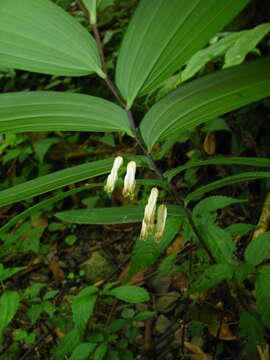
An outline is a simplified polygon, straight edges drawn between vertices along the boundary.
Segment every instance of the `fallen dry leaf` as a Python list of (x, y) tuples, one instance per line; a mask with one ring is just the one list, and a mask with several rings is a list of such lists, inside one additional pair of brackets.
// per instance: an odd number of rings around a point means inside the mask
[[(226, 341), (232, 341), (237, 339), (236, 337), (231, 331), (227, 322), (223, 322), (220, 331), (218, 339)], [(212, 336), (217, 337), (218, 327), (214, 329), (210, 326), (212, 325), (208, 325), (208, 329)]]
[(184, 344), (185, 348), (189, 351), (190, 355), (190, 359), (193, 360), (214, 360), (212, 356), (210, 354), (204, 353), (202, 349), (197, 345), (185, 341)]
[(182, 250), (184, 243), (184, 237), (180, 236), (177, 236), (175, 240), (173, 242), (171, 246), (167, 248), (166, 254), (169, 255), (176, 253), (178, 253)]
[(205, 137), (203, 145), (204, 151), (209, 155), (213, 155), (215, 153), (216, 149), (216, 136), (214, 132), (208, 132)]

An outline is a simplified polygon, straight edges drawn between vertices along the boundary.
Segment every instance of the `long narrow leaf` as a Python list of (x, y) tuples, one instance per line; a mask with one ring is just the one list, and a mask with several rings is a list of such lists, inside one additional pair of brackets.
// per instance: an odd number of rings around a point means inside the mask
[(205, 160), (191, 161), (183, 165), (173, 169), (171, 169), (165, 172), (165, 176), (171, 181), (173, 177), (186, 170), (190, 168), (211, 165), (241, 165), (259, 167), (270, 167), (270, 159), (266, 158), (244, 157), (229, 157), (217, 156), (219, 157), (212, 158)]
[(102, 132), (109, 131), (124, 131), (130, 134), (130, 126), (125, 111), (115, 104), (103, 99), (87, 95), (56, 92), (36, 92), (24, 92), (0, 94), (0, 132), (58, 131), (98, 131)]
[[(144, 206), (139, 206), (132, 205), (128, 206), (103, 208), (86, 209), (78, 210), (73, 210), (61, 212), (57, 213), (56, 216), (63, 221), (68, 222), (79, 224), (117, 224), (134, 223), (141, 222), (143, 218), (144, 210)], [(182, 208), (176, 205), (168, 205), (168, 215), (175, 217), (184, 217), (184, 213)]]
[(86, 75), (93, 72), (97, 72), (102, 77), (106, 77), (102, 70), (95, 42), (91, 35), (69, 14), (49, 0), (0, 0), (0, 64), (5, 67), (55, 75), (60, 75), (75, 76)]
[(0, 191), (0, 206), (11, 204), (20, 201), (60, 188), (65, 186), (71, 184), (108, 173), (111, 169), (114, 159), (109, 157), (108, 159), (90, 162), (82, 165), (78, 165), (43, 176), (12, 187), (11, 188)]
[(270, 57), (266, 57), (261, 59), (243, 64), (208, 75), (193, 81), (181, 87), (170, 94), (154, 105), (142, 120), (140, 127), (143, 138), (150, 150), (158, 140), (162, 140), (182, 131), (192, 129), (196, 126), (221, 115), (263, 98), (270, 95)]
[(185, 203), (186, 205), (192, 200), (198, 199), (199, 198), (206, 193), (220, 188), (222, 187), (231, 185), (236, 183), (245, 182), (251, 181), (259, 179), (270, 178), (270, 172), (257, 172), (253, 171), (255, 172), (247, 172), (231, 176), (229, 176), (223, 179), (219, 180), (213, 182), (203, 186), (190, 193), (185, 199)]
[(128, 107), (130, 107), (138, 93), (143, 94), (148, 93), (154, 89), (163, 81), (171, 75), (177, 70), (181, 68), (192, 55), (206, 44), (208, 40), (224, 27), (235, 16), (245, 7), (249, 0), (228, 0), (224, 1), (208, 0), (141, 0), (137, 9), (130, 23), (121, 47), (117, 64), (116, 75), (116, 82), (123, 96), (127, 101)]

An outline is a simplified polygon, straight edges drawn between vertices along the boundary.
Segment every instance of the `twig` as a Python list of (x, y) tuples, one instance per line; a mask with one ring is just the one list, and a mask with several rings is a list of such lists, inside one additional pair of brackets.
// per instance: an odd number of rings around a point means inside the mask
[(219, 337), (220, 337), (220, 335), (223, 323), (224, 317), (224, 312), (222, 312), (220, 319), (219, 326), (215, 339), (215, 343), (214, 348), (212, 354), (212, 359), (214, 360), (216, 355), (217, 346)]
[(104, 58), (104, 54), (100, 37), (97, 25), (95, 23), (92, 27), (93, 33), (96, 41), (101, 62), (103, 71), (106, 75), (105, 79), (107, 86), (126, 112), (128, 117), (132, 133), (136, 142), (146, 156), (154, 171), (157, 175), (165, 184), (174, 197), (176, 203), (182, 207), (184, 211), (186, 217), (194, 233), (197, 237), (201, 245), (204, 249), (208, 255), (212, 263), (216, 263), (214, 258), (200, 234), (193, 220), (189, 209), (185, 205), (182, 199), (179, 198), (176, 190), (172, 183), (170, 183), (156, 164), (152, 156), (148, 151), (146, 147), (143, 143), (137, 131), (134, 119), (131, 110), (126, 108), (126, 104), (114, 84), (110, 79), (108, 75), (106, 67)]

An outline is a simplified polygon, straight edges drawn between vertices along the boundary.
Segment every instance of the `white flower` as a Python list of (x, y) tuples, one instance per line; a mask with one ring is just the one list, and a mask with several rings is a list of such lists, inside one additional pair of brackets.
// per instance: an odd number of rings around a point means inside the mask
[(115, 158), (113, 166), (111, 171), (107, 179), (106, 186), (105, 184), (104, 190), (109, 193), (113, 192), (118, 176), (118, 171), (121, 166), (123, 163), (123, 158), (120, 156), (119, 156)]
[(152, 188), (150, 195), (148, 199), (148, 202), (145, 208), (143, 221), (142, 224), (140, 239), (146, 240), (148, 236), (149, 235), (153, 233), (154, 227), (155, 214), (156, 206), (158, 195), (158, 189), (156, 188)]
[(160, 241), (162, 238), (164, 231), (166, 223), (167, 213), (167, 209), (166, 205), (160, 205), (158, 209), (157, 219), (156, 230), (155, 238), (156, 242), (160, 242)]
[(136, 185), (135, 177), (136, 171), (136, 162), (134, 161), (130, 161), (127, 166), (127, 171), (124, 180), (123, 196), (126, 197), (130, 196), (131, 199), (133, 199), (135, 189)]

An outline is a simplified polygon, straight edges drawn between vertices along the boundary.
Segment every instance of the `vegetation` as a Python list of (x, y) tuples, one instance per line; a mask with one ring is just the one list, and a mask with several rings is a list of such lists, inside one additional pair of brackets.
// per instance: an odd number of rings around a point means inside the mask
[(0, 211), (0, 359), (111, 360), (120, 359), (268, 359), (270, 328), (270, 181), (269, 139), (270, 95), (270, 39), (269, 6), (260, 1), (165, 0), (0, 0), (0, 152), (1, 156)]

